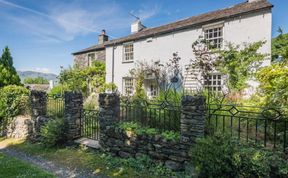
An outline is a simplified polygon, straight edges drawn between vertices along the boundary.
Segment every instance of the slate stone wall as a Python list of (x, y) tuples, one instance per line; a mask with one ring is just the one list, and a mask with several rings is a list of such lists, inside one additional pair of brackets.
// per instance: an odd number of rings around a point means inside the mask
[(47, 113), (47, 96), (46, 92), (43, 91), (31, 90), (30, 97), (31, 115), (33, 123), (33, 135), (30, 136), (35, 138), (38, 137), (40, 133), (41, 127), (47, 123), (49, 119), (46, 117)]
[[(74, 64), (82, 68), (85, 67), (89, 66), (88, 55), (91, 52), (87, 52), (89, 53), (86, 53), (74, 55)], [(106, 57), (105, 48), (104, 50), (94, 51), (95, 55), (95, 59), (101, 61), (105, 62)]]
[(197, 97), (187, 96), (183, 97), (182, 102), (181, 125), (181, 139), (177, 141), (171, 140), (167, 140), (160, 135), (136, 135), (132, 132), (123, 130), (116, 126), (119, 120), (120, 102), (119, 96), (115, 94), (100, 94), (99, 98), (100, 110), (99, 122), (100, 126), (100, 144), (102, 148), (118, 156), (126, 158), (129, 157), (135, 157), (143, 155), (147, 155), (156, 161), (164, 164), (169, 168), (173, 170), (183, 170), (186, 162), (189, 158), (188, 153), (196, 138), (204, 136), (204, 125), (205, 117), (204, 110), (205, 102), (204, 97)]
[(64, 97), (65, 102), (64, 117), (67, 123), (67, 129), (68, 127), (67, 135), (69, 140), (72, 140), (80, 137), (81, 135), (81, 115), (83, 108), (83, 98), (82, 93), (78, 92), (65, 92)]

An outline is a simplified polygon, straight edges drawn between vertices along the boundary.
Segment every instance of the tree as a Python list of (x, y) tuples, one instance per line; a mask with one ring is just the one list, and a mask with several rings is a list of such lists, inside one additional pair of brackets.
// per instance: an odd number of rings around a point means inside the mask
[(275, 37), (277, 38), (272, 39), (272, 61), (274, 61), (280, 57), (278, 56), (282, 56), (285, 60), (288, 60), (288, 34), (283, 34), (283, 31), (281, 31), (279, 35), (279, 36)]
[(265, 97), (266, 102), (268, 106), (273, 107), (279, 107), (288, 117), (288, 70), (287, 63), (283, 62), (281, 63), (276, 63), (262, 69), (257, 73), (257, 78), (260, 82), (259, 90), (260, 88), (259, 94)]
[(32, 77), (28, 77), (24, 79), (23, 83), (26, 84), (49, 84), (49, 81), (46, 79), (42, 77), (30, 78)]
[(234, 46), (231, 44), (228, 45), (228, 49), (227, 50), (219, 51), (218, 53), (219, 57), (217, 58), (216, 63), (215, 65), (217, 70), (218, 70), (224, 74), (228, 75), (228, 79), (227, 83), (230, 90), (239, 91), (243, 90), (247, 85), (247, 80), (253, 76), (258, 68), (259, 68), (266, 55), (264, 54), (258, 53), (258, 49), (266, 42), (258, 42), (246, 45), (244, 49), (241, 49), (239, 45), (238, 46)]
[(11, 55), (10, 51), (8, 47), (4, 47), (6, 48), (3, 51), (3, 53), (0, 59), (0, 87), (3, 87), (9, 85), (21, 85), (20, 80), (20, 78), (17, 73), (15, 68), (13, 66), (13, 59)]
[(60, 79), (60, 84), (65, 85), (65, 88), (69, 88), (67, 89), (72, 90), (81, 91), (86, 97), (89, 93), (89, 90), (88, 92), (89, 87), (98, 92), (100, 91), (105, 82), (105, 64), (102, 62), (95, 60), (92, 64), (92, 66), (87, 67), (83, 69), (76, 66), (70, 68), (62, 71), (60, 74), (59, 81)]

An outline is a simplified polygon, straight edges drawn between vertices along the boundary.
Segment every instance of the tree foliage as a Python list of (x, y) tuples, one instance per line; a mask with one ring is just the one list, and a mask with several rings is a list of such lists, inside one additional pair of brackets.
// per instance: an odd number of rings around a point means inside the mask
[(62, 71), (60, 74), (60, 83), (70, 90), (80, 91), (84, 93), (87, 96), (89, 92), (89, 87), (98, 92), (105, 82), (105, 64), (102, 62), (97, 60), (93, 62), (91, 66), (84, 68), (80, 68), (76, 66), (73, 67)]
[(259, 53), (258, 50), (265, 42), (260, 41), (262, 42), (258, 42), (246, 45), (244, 49), (241, 49), (239, 45), (235, 46), (231, 44), (229, 44), (227, 50), (225, 50), (218, 52), (219, 56), (215, 65), (216, 65), (217, 70), (218, 70), (224, 74), (228, 74), (228, 79), (227, 84), (229, 89), (238, 91), (243, 90), (246, 86), (247, 88), (247, 80), (252, 77), (255, 73), (255, 72), (260, 66), (266, 55)]
[(268, 105), (273, 107), (277, 106), (280, 108), (288, 115), (288, 67), (287, 63), (283, 62), (284, 63), (276, 63), (262, 69), (257, 73), (257, 77), (260, 82), (260, 86), (259, 87), (260, 91), (259, 93), (263, 96), (264, 96)]
[(26, 78), (25, 78), (23, 82), (25, 83), (23, 84), (49, 84), (49, 81), (46, 79), (42, 77), (30, 78), (32, 77), (28, 77)]
[(3, 51), (3, 53), (0, 59), (0, 87), (3, 87), (9, 85), (20, 85), (20, 78), (17, 73), (15, 68), (13, 66), (13, 59), (11, 55), (10, 51), (8, 47), (5, 47)]
[(272, 40), (272, 59), (273, 61), (277, 59), (280, 55), (281, 56), (285, 59), (288, 60), (288, 34), (283, 34), (283, 32), (278, 36)]

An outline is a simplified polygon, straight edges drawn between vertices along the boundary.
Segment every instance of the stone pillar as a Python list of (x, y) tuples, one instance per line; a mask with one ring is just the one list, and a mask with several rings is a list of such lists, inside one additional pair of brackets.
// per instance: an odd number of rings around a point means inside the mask
[(181, 123), (181, 142), (184, 144), (191, 145), (196, 142), (195, 141), (196, 139), (204, 136), (205, 122), (205, 97), (201, 96), (184, 96), (182, 99)]
[(32, 90), (31, 93), (30, 97), (30, 101), (32, 113), (31, 113), (33, 118), (36, 118), (40, 116), (46, 116), (47, 112), (47, 101), (46, 92), (42, 91), (40, 91)]
[(38, 138), (40, 133), (41, 127), (45, 125), (48, 121), (48, 118), (46, 118), (47, 110), (47, 97), (46, 92), (42, 91), (32, 90), (30, 96), (31, 114), (31, 115), (33, 122), (33, 135), (31, 135), (31, 138)]
[(105, 148), (105, 143), (104, 143), (106, 139), (106, 133), (109, 132), (109, 129), (113, 129), (113, 126), (120, 116), (120, 98), (118, 94), (114, 93), (103, 93), (99, 94), (99, 114), (100, 134), (100, 145)]
[(70, 141), (74, 139), (79, 138), (81, 135), (81, 115), (83, 108), (83, 98), (82, 93), (78, 92), (65, 92), (64, 96), (65, 100), (65, 106), (64, 113), (64, 117), (67, 123), (67, 136)]

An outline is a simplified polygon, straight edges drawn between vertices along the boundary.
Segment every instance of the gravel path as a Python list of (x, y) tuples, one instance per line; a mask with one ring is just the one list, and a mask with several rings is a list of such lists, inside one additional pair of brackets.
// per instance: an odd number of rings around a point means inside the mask
[(39, 156), (35, 156), (29, 155), (23, 152), (18, 151), (13, 149), (7, 148), (1, 148), (0, 146), (0, 152), (1, 152), (7, 155), (12, 156), (16, 158), (34, 165), (48, 172), (53, 174), (57, 177), (62, 178), (103, 178), (103, 176), (96, 176), (86, 171), (77, 170), (73, 170), (67, 167), (61, 166), (56, 164), (51, 161), (46, 160)]

